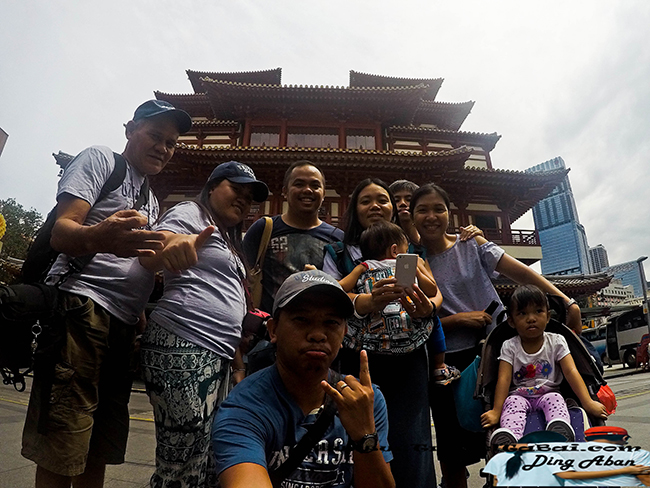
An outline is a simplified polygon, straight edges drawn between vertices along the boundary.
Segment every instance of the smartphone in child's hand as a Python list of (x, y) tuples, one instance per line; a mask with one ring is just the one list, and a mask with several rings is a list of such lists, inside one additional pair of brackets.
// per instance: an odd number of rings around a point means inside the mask
[(397, 285), (404, 287), (410, 287), (415, 283), (418, 260), (418, 254), (397, 254), (396, 260), (395, 277), (397, 281)]

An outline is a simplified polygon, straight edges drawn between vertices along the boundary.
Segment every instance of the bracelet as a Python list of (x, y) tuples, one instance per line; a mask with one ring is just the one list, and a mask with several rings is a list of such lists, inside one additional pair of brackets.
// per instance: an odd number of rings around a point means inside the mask
[(353, 300), (353, 302), (352, 300), (354, 316), (358, 319), (364, 319), (368, 314), (363, 315), (363, 316), (358, 314), (356, 308), (356, 300), (359, 298), (360, 294), (357, 294)]
[(137, 341), (141, 340), (142, 336), (142, 334), (137, 334), (135, 337), (135, 341)]
[(233, 368), (232, 370), (233, 374), (235, 372), (244, 372), (247, 370), (244, 368)]

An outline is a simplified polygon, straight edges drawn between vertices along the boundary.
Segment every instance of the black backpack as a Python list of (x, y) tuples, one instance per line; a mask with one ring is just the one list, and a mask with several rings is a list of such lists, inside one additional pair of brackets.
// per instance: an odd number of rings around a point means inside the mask
[[(58, 285), (70, 275), (79, 272), (91, 261), (95, 254), (70, 259), (70, 270), (61, 277), (56, 285), (47, 285), (43, 283), (52, 265), (60, 253), (52, 248), (50, 244), (51, 233), (56, 221), (57, 207), (55, 206), (49, 214), (43, 226), (38, 230), (22, 269), (22, 277), (24, 284), (6, 286), (0, 284), (0, 374), (5, 384), (12, 384), (19, 392), (25, 389), (25, 376), (35, 368), (49, 369), (56, 361), (65, 337), (58, 305)], [(115, 167), (100, 192), (97, 203), (123, 184), (126, 173), (126, 161), (121, 155), (114, 153)], [(145, 179), (134, 207), (137, 211), (147, 202), (149, 193), (148, 179)]]
[[(43, 282), (50, 268), (60, 253), (52, 248), (50, 244), (51, 233), (57, 218), (57, 204), (48, 214), (45, 222), (37, 232), (31, 245), (22, 268), (22, 282), (27, 283), (36, 283)], [(101, 189), (97, 203), (122, 184), (126, 175), (126, 160), (120, 155), (114, 152), (115, 166), (111, 174)], [(94, 254), (86, 256), (77, 257), (70, 260), (71, 272), (78, 272), (93, 259)], [(145, 189), (141, 188), (141, 197)], [(148, 187), (145, 192), (148, 196)]]

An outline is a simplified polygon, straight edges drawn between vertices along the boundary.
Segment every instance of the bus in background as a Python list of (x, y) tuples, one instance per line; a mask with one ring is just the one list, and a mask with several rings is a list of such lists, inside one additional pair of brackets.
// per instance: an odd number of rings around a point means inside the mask
[(636, 367), (636, 350), (642, 339), (643, 335), (648, 333), (648, 325), (646, 316), (641, 306), (632, 310), (613, 314), (610, 316), (606, 325), (606, 345), (607, 353), (610, 363), (622, 363), (626, 366), (632, 368)]
[(606, 339), (606, 332), (607, 328), (605, 323), (600, 326), (583, 330), (581, 335), (591, 343), (599, 356), (603, 364), (607, 364), (611, 365), (607, 356)]

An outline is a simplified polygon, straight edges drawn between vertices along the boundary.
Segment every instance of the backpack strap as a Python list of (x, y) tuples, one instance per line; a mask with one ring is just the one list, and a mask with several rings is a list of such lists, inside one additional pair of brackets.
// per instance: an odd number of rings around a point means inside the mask
[(355, 267), (360, 261), (356, 262), (353, 260), (345, 244), (341, 241), (337, 241), (326, 245), (325, 248), (326, 252), (332, 257), (341, 276), (346, 276), (352, 272)]
[[(305, 434), (296, 445), (291, 448), (288, 456), (284, 463), (274, 470), (269, 473), (274, 488), (279, 488), (283, 480), (295, 471), (309, 453), (317, 444), (321, 439), (332, 422), (337, 411), (336, 403), (332, 400), (330, 396), (326, 395), (325, 403), (315, 422), (308, 428)], [(341, 375), (337, 372), (330, 369), (328, 376), (328, 382), (332, 385), (336, 385), (341, 379)]]
[(254, 269), (262, 269), (265, 256), (266, 252), (269, 244), (273, 228), (273, 222), (272, 218), (268, 217), (264, 217), (265, 221), (265, 225), (263, 233), (260, 242), (256, 259), (254, 265)]

